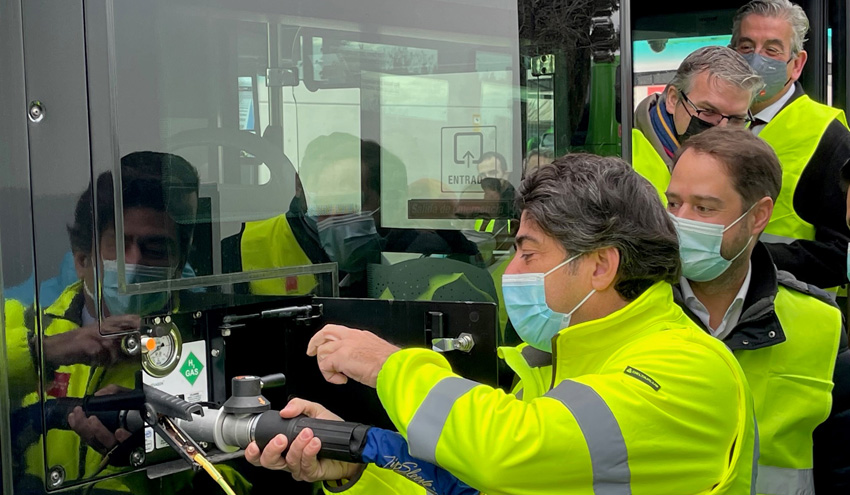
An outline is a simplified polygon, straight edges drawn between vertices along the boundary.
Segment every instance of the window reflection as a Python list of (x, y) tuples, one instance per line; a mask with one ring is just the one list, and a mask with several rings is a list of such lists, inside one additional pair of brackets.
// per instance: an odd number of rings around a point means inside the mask
[[(501, 270), (511, 256), (512, 235), (518, 225), (512, 201), (521, 178), (564, 152), (581, 150), (606, 154), (620, 153), (616, 4), (572, 5), (568, 12), (555, 12), (545, 6), (505, 0), (434, 2), (411, 27), (412, 18), (394, 15), (377, 0), (364, 1), (355, 12), (335, 5), (265, 5), (250, 1), (233, 10), (203, 8), (189, 1), (142, 4), (123, 0), (115, 3), (114, 64), (118, 149), (164, 149), (179, 153), (198, 168), (200, 179), (197, 233), (189, 264), (199, 268), (199, 286), (209, 277), (232, 275), (226, 284), (216, 278), (209, 289), (264, 294), (328, 294), (326, 281), (310, 267), (336, 262), (339, 295), (397, 297), (399, 291), (379, 292), (371, 282), (389, 267), (423, 259), (459, 261), (485, 274), (498, 288)], [(258, 279), (252, 275), (277, 268), (293, 268), (286, 276)], [(424, 291), (415, 297), (433, 297), (433, 291)], [(364, 15), (370, 18), (369, 30), (361, 22)], [(458, 274), (446, 264), (446, 274)], [(450, 19), (438, 12), (453, 11)]]

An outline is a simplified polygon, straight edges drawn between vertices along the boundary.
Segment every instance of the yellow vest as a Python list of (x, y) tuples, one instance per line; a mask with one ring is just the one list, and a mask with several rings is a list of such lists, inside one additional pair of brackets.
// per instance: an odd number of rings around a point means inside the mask
[(485, 224), (485, 219), (475, 219), (475, 230), (479, 232), (493, 233), (495, 225), (495, 219), (491, 219)]
[[(80, 441), (80, 437), (74, 431), (55, 429), (47, 430), (46, 441), (43, 436), (39, 441), (28, 448), (25, 454), (28, 472), (40, 476), (44, 475), (34, 468), (44, 465), (46, 453), (46, 470), (56, 466), (61, 466), (65, 469), (66, 483), (91, 477), (98, 471), (100, 462), (104, 458), (98, 452)], [(81, 398), (94, 393), (107, 384), (117, 384), (132, 389), (135, 385), (135, 373), (140, 367), (131, 363), (120, 363), (110, 367), (94, 367), (84, 364), (62, 365), (55, 370), (53, 376), (56, 382), (61, 382), (66, 389), (64, 396)], [(82, 293), (82, 282), (77, 282), (66, 288), (55, 302), (43, 312), (46, 316), (53, 319), (44, 330), (45, 337), (67, 332), (80, 328), (76, 323), (66, 318), (65, 314), (74, 299)], [(25, 397), (21, 405), (25, 407), (35, 404), (39, 401), (38, 393), (34, 391)], [(45, 386), (45, 399), (51, 399), (52, 382), (47, 382)], [(115, 472), (115, 468), (107, 467), (100, 476), (105, 476)], [(128, 490), (120, 483), (110, 484), (113, 489)]]
[[(491, 219), (487, 220), (483, 219), (476, 219), (474, 224), (475, 230), (479, 232), (490, 233), (494, 233), (496, 224), (496, 219)], [(505, 227), (508, 231), (503, 233), (506, 234), (513, 231), (514, 226), (511, 219), (504, 219)]]
[[(274, 268), (313, 265), (311, 261), (297, 241), (285, 215), (280, 215), (270, 219), (246, 223), (241, 240), (242, 270), (247, 271)], [(315, 275), (300, 275), (289, 277), (251, 281), (250, 286), (251, 293), (261, 295), (301, 295), (310, 293), (317, 285)]]
[(632, 132), (632, 165), (635, 171), (640, 175), (647, 179), (655, 188), (659, 194), (663, 205), (667, 206), (667, 199), (665, 194), (671, 179), (671, 173), (667, 165), (649, 141), (639, 129), (633, 127)]
[(847, 122), (843, 111), (813, 101), (807, 95), (803, 95), (792, 102), (779, 112), (764, 128), (759, 134), (775, 151), (782, 166), (782, 187), (769, 223), (761, 239), (766, 242), (789, 242), (796, 239), (815, 240), (815, 228), (800, 217), (794, 209), (793, 200), (797, 185), (804, 170), (809, 162), (826, 130), (832, 121), (837, 119), (847, 127)]
[[(500, 349), (502, 356), (521, 378), (519, 397), (454, 375), (443, 355), (423, 349), (407, 349), (394, 353), (381, 368), (377, 383), (378, 396), (397, 429), (408, 440), (411, 455), (440, 465), (472, 487), (490, 495), (543, 494), (750, 494), (755, 446), (755, 428), (752, 399), (741, 368), (728, 348), (696, 327), (674, 303), (670, 285), (659, 282), (623, 309), (606, 317), (564, 329), (556, 336), (549, 364), (531, 363), (525, 356), (548, 355), (525, 346)], [(402, 488), (401, 476), (371, 468), (348, 492), (354, 494), (423, 493), (421, 488), (408, 481)]]
[(814, 493), (812, 466), (813, 445), (812, 436), (814, 429), (828, 417), (832, 403), (833, 373), (841, 330), (841, 311), (809, 295), (779, 285), (775, 303), (775, 310), (787, 341), (771, 346), (752, 350), (736, 350), (735, 354), (745, 373), (753, 394), (759, 430), (760, 452), (757, 485), (757, 494), (776, 495)]

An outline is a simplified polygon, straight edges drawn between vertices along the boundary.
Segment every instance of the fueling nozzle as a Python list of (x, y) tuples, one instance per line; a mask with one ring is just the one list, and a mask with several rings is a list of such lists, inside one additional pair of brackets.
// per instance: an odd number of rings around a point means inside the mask
[(360, 462), (370, 426), (363, 424), (311, 418), (303, 415), (289, 419), (282, 418), (278, 411), (271, 410), (271, 403), (260, 394), (262, 388), (274, 385), (282, 385), (285, 379), (281, 374), (261, 378), (256, 376), (240, 376), (232, 379), (232, 397), (227, 400), (222, 408), (217, 410), (206, 409), (203, 417), (194, 416), (191, 421), (178, 420), (176, 424), (195, 440), (213, 443), (222, 451), (231, 452), (245, 448), (254, 440), (262, 450), (277, 434), (283, 434), (290, 444), (304, 428), (310, 428), (315, 436), (320, 439), (322, 444), (319, 457), (352, 462)]

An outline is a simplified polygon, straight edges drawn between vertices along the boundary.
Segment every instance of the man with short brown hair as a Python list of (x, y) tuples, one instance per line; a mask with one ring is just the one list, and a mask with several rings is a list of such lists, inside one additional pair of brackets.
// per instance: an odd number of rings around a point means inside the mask
[(758, 494), (814, 493), (813, 464), (813, 432), (828, 416), (832, 407), (833, 371), (843, 329), (841, 314), (826, 292), (796, 280), (790, 273), (777, 270), (767, 249), (758, 239), (771, 218), (775, 201), (781, 190), (782, 171), (775, 153), (766, 143), (745, 130), (714, 128), (688, 140), (678, 152), (667, 193), (668, 211), (674, 219), (679, 236), (683, 276), (675, 294), (678, 303), (705, 330), (722, 341), (734, 352), (746, 374), (753, 393), (760, 436), (760, 452), (756, 490)]

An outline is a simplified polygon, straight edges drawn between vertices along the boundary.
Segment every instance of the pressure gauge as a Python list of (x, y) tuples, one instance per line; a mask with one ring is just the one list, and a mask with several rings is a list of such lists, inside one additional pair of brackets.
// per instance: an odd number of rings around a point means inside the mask
[(179, 330), (172, 323), (169, 330), (157, 337), (142, 337), (142, 366), (145, 371), (152, 376), (158, 378), (164, 377), (173, 371), (179, 363), (182, 352), (182, 340)]

